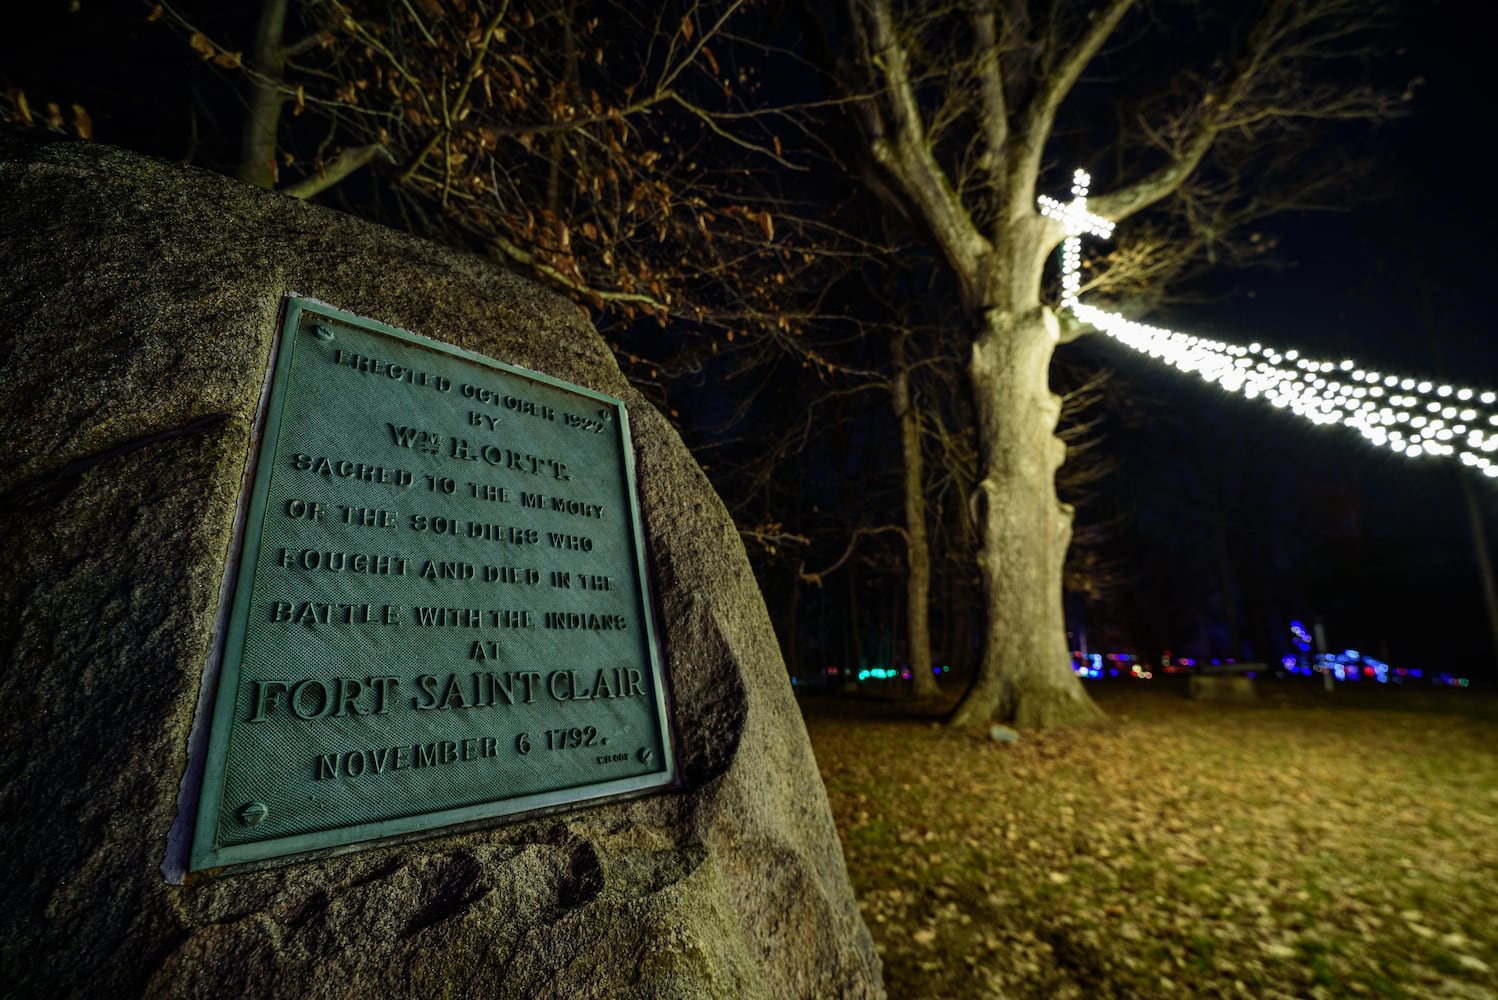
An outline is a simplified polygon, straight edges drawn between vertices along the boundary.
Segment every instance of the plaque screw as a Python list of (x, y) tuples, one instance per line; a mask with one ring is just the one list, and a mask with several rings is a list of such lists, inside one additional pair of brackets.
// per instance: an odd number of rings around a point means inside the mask
[(333, 341), (335, 337), (331, 329), (321, 324), (314, 324), (313, 329), (315, 336), (320, 340), (327, 342)]
[(652, 749), (648, 747), (643, 747), (638, 750), (637, 755), (638, 760), (643, 764), (649, 765), (652, 762), (654, 754)]
[(256, 801), (242, 806), (238, 813), (238, 818), (243, 825), (250, 826), (258, 826), (268, 817), (269, 808), (263, 803)]

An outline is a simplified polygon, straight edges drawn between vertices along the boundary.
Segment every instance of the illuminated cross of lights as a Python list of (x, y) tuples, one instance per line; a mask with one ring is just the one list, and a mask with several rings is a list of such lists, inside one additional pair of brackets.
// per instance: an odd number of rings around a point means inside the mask
[(1062, 278), (1063, 286), (1061, 304), (1063, 308), (1074, 308), (1078, 303), (1081, 279), (1081, 235), (1088, 234), (1104, 239), (1111, 238), (1115, 223), (1087, 210), (1087, 197), (1091, 179), (1086, 171), (1078, 169), (1074, 172), (1072, 190), (1073, 200), (1066, 204), (1042, 194), (1038, 199), (1040, 213), (1061, 222), (1064, 230)]
[(1339, 363), (1302, 357), (1298, 350), (1280, 350), (1254, 343), (1245, 347), (1136, 322), (1118, 314), (1080, 302), (1081, 235), (1109, 238), (1115, 224), (1087, 210), (1090, 175), (1079, 169), (1073, 174), (1072, 201), (1067, 204), (1043, 195), (1038, 200), (1041, 214), (1062, 222), (1066, 236), (1062, 248), (1062, 306), (1085, 323), (1132, 348), (1229, 391), (1259, 398), (1317, 424), (1342, 424), (1353, 428), (1371, 443), (1411, 458), (1426, 456), (1455, 457), (1489, 477), (1498, 478), (1498, 393), (1369, 370), (1348, 359)]

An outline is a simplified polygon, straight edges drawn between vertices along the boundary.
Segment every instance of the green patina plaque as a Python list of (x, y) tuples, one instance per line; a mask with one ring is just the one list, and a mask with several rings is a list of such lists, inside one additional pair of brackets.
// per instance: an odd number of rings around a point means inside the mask
[(190, 861), (193, 870), (267, 859), (671, 785), (675, 772), (636, 495), (626, 409), (619, 400), (293, 297), (286, 306), (245, 518), (231, 614), (227, 624)]

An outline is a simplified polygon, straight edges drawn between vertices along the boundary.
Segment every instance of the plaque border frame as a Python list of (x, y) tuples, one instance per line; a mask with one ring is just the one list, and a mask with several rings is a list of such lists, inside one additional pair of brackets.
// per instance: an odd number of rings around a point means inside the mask
[[(211, 709), (204, 716), (209, 731), (186, 865), (187, 872), (283, 863), (471, 830), (487, 821), (513, 822), (546, 813), (625, 799), (680, 785), (668, 688), (635, 476), (633, 441), (626, 404), (618, 398), (526, 368), (501, 361), (290, 292), (283, 296), (247, 468), (238, 503), (244, 515), (228, 553), (238, 564), (225, 567), (232, 584), (227, 622), (214, 642), (208, 661), (219, 664)], [(468, 805), (229, 846), (215, 844), (245, 632), (273, 461), (279, 437), (296, 333), (308, 312), (590, 399), (613, 409), (617, 415), (622, 468), (629, 505), (635, 570), (639, 580), (646, 649), (655, 692), (654, 707), (664, 758), (661, 771)]]

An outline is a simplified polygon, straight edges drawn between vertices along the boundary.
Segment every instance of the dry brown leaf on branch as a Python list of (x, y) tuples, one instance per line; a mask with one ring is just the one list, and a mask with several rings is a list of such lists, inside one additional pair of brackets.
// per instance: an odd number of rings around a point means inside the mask
[(34, 122), (25, 92), (18, 88), (12, 87), (6, 90), (6, 98), (10, 103), (13, 111), (6, 116), (6, 120), (18, 121), (30, 127)]
[(71, 105), (73, 126), (78, 136), (83, 139), (91, 139), (93, 134), (93, 125), (91, 119), (86, 110), (82, 105), (75, 103)]
[(211, 40), (201, 32), (195, 30), (188, 39), (189, 46), (195, 51), (199, 53), (204, 60), (212, 59), (217, 53), (217, 49)]
[(773, 220), (770, 214), (766, 211), (762, 210), (758, 215), (757, 220), (767, 240), (774, 240), (774, 229)]

